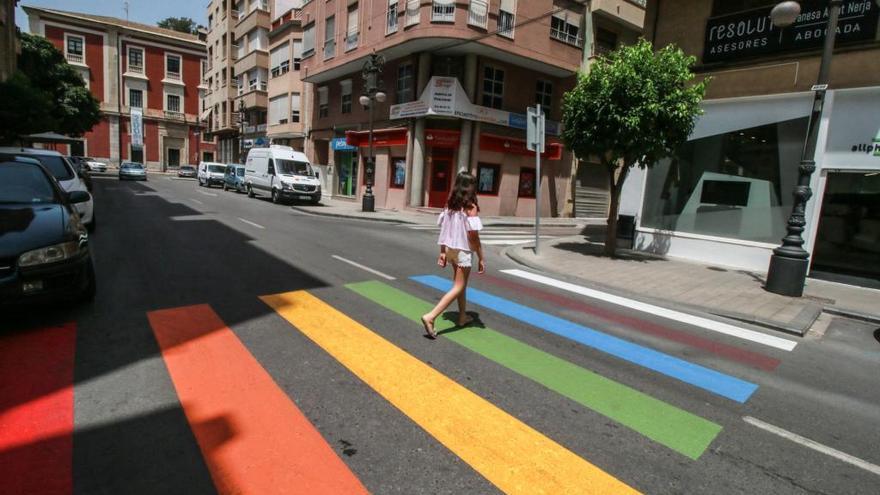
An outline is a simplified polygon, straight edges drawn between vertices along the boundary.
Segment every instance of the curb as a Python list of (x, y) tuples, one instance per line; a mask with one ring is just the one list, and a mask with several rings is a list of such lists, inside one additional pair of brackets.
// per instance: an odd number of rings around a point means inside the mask
[(856, 311), (830, 306), (823, 307), (823, 312), (836, 316), (844, 317), (861, 321), (873, 324), (880, 324), (880, 316), (868, 314)]
[(682, 304), (667, 300), (653, 298), (642, 295), (569, 276), (565, 274), (556, 272), (550, 272), (545, 268), (537, 265), (514, 254), (517, 249), (521, 250), (522, 246), (509, 246), (502, 251), (502, 255), (519, 265), (530, 269), (576, 279), (586, 286), (598, 289), (613, 294), (686, 312), (718, 317), (750, 324), (800, 337), (804, 336), (824, 309), (816, 305), (805, 308), (797, 318), (798, 322), (794, 325), (787, 325), (772, 321), (732, 312), (722, 312), (717, 310), (698, 306)]

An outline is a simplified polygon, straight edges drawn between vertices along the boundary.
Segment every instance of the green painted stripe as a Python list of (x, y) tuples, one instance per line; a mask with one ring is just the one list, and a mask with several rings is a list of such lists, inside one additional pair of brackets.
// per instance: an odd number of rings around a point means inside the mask
[[(698, 459), (722, 429), (719, 425), (659, 400), (488, 328), (469, 328), (450, 331), (455, 326), (452, 321), (440, 317), (436, 323), (436, 329), (445, 337), (483, 356), (643, 435), (694, 460)], [(420, 316), (431, 310), (432, 304), (377, 281), (345, 285), (349, 289), (386, 308), (421, 325)]]

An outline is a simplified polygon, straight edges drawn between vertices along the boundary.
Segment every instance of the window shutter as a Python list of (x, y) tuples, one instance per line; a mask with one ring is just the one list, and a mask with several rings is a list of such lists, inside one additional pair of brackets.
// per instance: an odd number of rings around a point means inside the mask
[(515, 14), (516, 10), (516, 0), (501, 0), (500, 6), (500, 10), (513, 14)]
[(348, 11), (348, 18), (347, 35), (353, 35), (358, 33), (358, 10), (356, 6), (352, 9)]
[(296, 59), (300, 59), (302, 58), (303, 48), (303, 42), (300, 40), (295, 40), (293, 43), (293, 58)]
[(319, 105), (327, 105), (328, 103), (328, 88), (326, 87), (320, 87), (322, 88), (318, 88)]
[(289, 62), (290, 58), (290, 47), (288, 43), (286, 43), (278, 47), (271, 52), (270, 63), (270, 68), (275, 68), (281, 66), (285, 62)]
[(335, 37), (335, 17), (332, 16), (326, 19), (325, 28), (325, 42), (331, 42)]
[(303, 32), (302, 47), (303, 53), (309, 53), (315, 51), (315, 24), (313, 24), (306, 28)]
[(296, 112), (300, 111), (300, 95), (299, 93), (295, 93), (291, 95), (290, 107), (292, 112)]

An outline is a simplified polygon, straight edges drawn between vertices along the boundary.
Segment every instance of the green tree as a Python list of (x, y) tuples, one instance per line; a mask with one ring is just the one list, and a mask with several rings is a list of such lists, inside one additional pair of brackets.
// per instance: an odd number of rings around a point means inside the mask
[(617, 223), (621, 191), (631, 166), (649, 167), (661, 160), (672, 156), (692, 132), (696, 119), (702, 112), (700, 106), (708, 81), (695, 82), (691, 68), (695, 61), (694, 57), (687, 56), (678, 48), (668, 46), (656, 52), (648, 41), (641, 40), (636, 44), (619, 48), (608, 56), (596, 59), (587, 73), (580, 74), (575, 88), (564, 96), (563, 139), (579, 160), (597, 160), (606, 170), (609, 182), (610, 200), (604, 253), (613, 257), (616, 251)]
[(2, 119), (0, 138), (7, 142), (15, 140), (20, 136), (37, 132), (52, 131), (71, 136), (80, 136), (94, 127), (101, 119), (99, 102), (91, 95), (78, 71), (68, 64), (63, 54), (48, 41), (40, 37), (22, 33), (22, 51), (18, 61), (18, 72), (0, 87), (0, 115)]
[(193, 19), (185, 17), (169, 17), (158, 22), (158, 27), (184, 33), (196, 35), (202, 26), (198, 25)]

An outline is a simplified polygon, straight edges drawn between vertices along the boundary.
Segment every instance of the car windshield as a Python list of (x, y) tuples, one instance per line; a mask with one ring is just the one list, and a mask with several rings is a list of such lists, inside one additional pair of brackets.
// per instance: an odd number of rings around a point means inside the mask
[(275, 159), (277, 172), (283, 175), (313, 176), (314, 174), (309, 163), (305, 162), (282, 159)]
[(38, 204), (55, 203), (57, 200), (54, 189), (46, 176), (36, 165), (12, 162), (0, 163), (0, 204)]
[(45, 155), (28, 155), (28, 156), (39, 160), (57, 180), (62, 181), (70, 180), (74, 178), (73, 173), (61, 156)]
[(236, 171), (238, 176), (243, 177), (245, 174), (245, 168), (237, 168)]
[(193, 167), (189, 166), (181, 166), (180, 169), (182, 171), (190, 171), (194, 170)]
[(225, 166), (215, 165), (210, 165), (208, 166), (208, 170), (209, 172), (220, 173), (225, 173), (226, 169), (226, 167)]
[(122, 168), (125, 169), (141, 169), (143, 168), (141, 164), (135, 163), (123, 163)]

